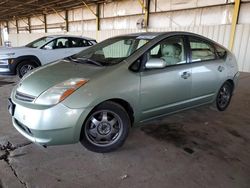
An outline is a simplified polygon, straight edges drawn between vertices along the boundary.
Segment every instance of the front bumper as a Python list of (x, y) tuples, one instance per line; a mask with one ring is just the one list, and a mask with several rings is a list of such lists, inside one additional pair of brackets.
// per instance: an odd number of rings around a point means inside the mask
[(1, 59), (0, 62), (0, 74), (3, 75), (15, 75), (16, 73), (16, 72), (15, 68), (17, 63), (15, 59), (8, 59), (8, 64), (5, 64), (1, 63)]
[(15, 109), (13, 113), (12, 121), (15, 128), (24, 136), (28, 139), (37, 144), (47, 146), (51, 145), (70, 144), (75, 143), (79, 141), (80, 137), (81, 128), (86, 117), (88, 113), (88, 111), (84, 109), (71, 109), (61, 104), (56, 105), (52, 107), (45, 109), (36, 109), (29, 107), (25, 107), (17, 103), (13, 102), (15, 106)]

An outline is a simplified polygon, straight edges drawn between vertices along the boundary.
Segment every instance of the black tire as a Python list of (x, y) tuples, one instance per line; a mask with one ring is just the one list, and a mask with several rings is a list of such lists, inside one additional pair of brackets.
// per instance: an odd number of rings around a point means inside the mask
[(25, 61), (22, 62), (17, 65), (17, 66), (16, 70), (19, 77), (20, 78), (21, 78), (29, 71), (37, 67), (37, 64), (33, 62)]
[(128, 135), (131, 126), (131, 122), (127, 112), (122, 106), (112, 101), (108, 101), (101, 104), (94, 109), (88, 116), (82, 128), (80, 142), (89, 150), (94, 152), (103, 153), (110, 152), (115, 150), (121, 147), (124, 143)]
[(221, 87), (217, 95), (216, 102), (217, 109), (220, 111), (224, 111), (229, 106), (231, 99), (233, 91), (233, 87), (231, 83), (229, 82), (225, 82)]

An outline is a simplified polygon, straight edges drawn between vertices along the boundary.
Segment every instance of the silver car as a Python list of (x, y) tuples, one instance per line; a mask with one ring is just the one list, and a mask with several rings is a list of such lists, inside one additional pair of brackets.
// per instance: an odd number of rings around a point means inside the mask
[(64, 35), (49, 35), (51, 36), (46, 36), (38, 39), (24, 46), (20, 47), (14, 47), (0, 48), (0, 75), (18, 75), (21, 79), (26, 73), (32, 69), (55, 61), (76, 54), (89, 47), (98, 43), (93, 39), (85, 37), (70, 36)]
[(13, 124), (17, 130), (27, 138), (34, 142), (44, 146), (75, 143), (79, 141), (90, 150), (97, 152), (109, 152), (121, 147), (128, 135), (129, 128), (136, 124), (201, 105), (214, 103), (221, 112), (228, 107), (239, 76), (237, 64), (234, 55), (222, 46), (204, 37), (195, 34), (183, 32), (168, 32), (166, 33), (142, 33), (120, 36), (108, 39), (75, 55), (60, 61), (34, 70), (23, 78), (13, 90), (9, 102), (9, 110), (12, 116)]

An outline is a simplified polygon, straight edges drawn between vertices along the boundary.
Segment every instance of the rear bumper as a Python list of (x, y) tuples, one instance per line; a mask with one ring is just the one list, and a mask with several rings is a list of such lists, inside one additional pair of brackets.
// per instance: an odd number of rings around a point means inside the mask
[(237, 72), (234, 76), (233, 80), (236, 87), (238, 85), (240, 74), (240, 72)]

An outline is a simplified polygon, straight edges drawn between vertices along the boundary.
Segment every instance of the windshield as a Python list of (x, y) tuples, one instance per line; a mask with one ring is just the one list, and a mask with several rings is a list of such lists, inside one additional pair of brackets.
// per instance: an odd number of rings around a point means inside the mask
[(26, 45), (26, 47), (32, 48), (36, 48), (45, 44), (52, 39), (54, 38), (52, 37), (44, 37), (40, 38)]
[(140, 37), (134, 36), (128, 36), (126, 37), (119, 37), (106, 40), (91, 47), (73, 56), (72, 57), (72, 58), (77, 59), (89, 59), (93, 61), (98, 62), (104, 65), (110, 65), (118, 63), (122, 61), (128, 57), (137, 50), (148, 42), (151, 39), (145, 38), (145, 39)]

